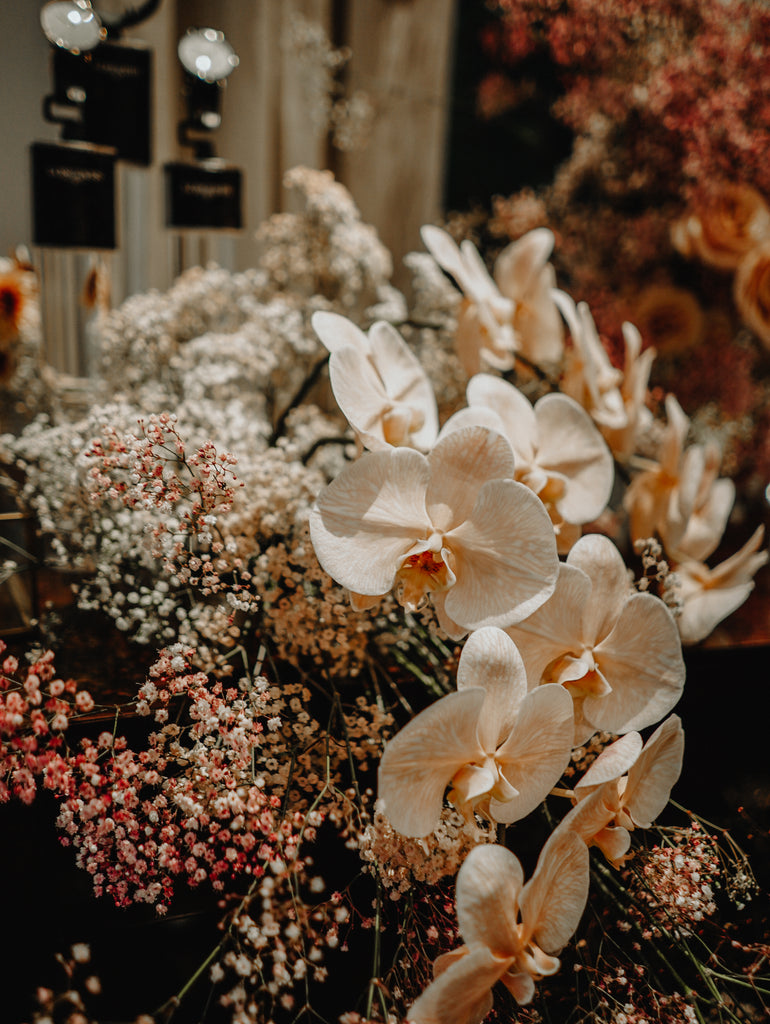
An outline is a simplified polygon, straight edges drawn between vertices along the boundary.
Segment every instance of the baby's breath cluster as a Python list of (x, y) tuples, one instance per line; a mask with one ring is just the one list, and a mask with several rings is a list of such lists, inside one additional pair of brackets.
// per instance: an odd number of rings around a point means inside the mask
[(429, 885), (435, 885), (448, 876), (454, 877), (467, 853), (481, 842), (492, 842), (496, 838), (489, 828), (477, 823), (470, 823), (454, 810), (444, 807), (439, 824), (431, 835), (424, 839), (407, 839), (394, 830), (381, 810), (376, 809), (372, 820), (359, 837), (360, 854), (365, 866), (365, 870), (378, 877), (393, 902), (402, 899), (412, 888), (415, 881)]
[(288, 865), (278, 861), (272, 862), (270, 870), (240, 903), (228, 920), (230, 947), (212, 968), (211, 978), (227, 989), (219, 997), (220, 1003), (231, 1010), (234, 1024), (261, 1024), (277, 1009), (292, 1010), (303, 1004), (309, 982), (323, 982), (329, 976), (325, 961), (328, 950), (337, 948), (340, 941), (340, 930), (346, 928), (350, 913), (338, 894), (322, 899), (326, 888), (324, 880), (312, 871), (312, 861), (305, 859)]
[(32, 803), (40, 785), (47, 789), (60, 791), (66, 784), (68, 769), (64, 737), (71, 719), (93, 710), (94, 702), (89, 692), (79, 687), (75, 680), (57, 678), (53, 653), (49, 651), (32, 654), (28, 666), (21, 665), (18, 658), (8, 653), (6, 643), (0, 638), (0, 766), (0, 804), (14, 797), (26, 804)]
[(670, 842), (653, 846), (650, 850), (640, 853), (640, 861), (626, 876), (630, 893), (633, 897), (632, 912), (642, 923), (645, 936), (660, 937), (662, 927), (676, 936), (689, 935), (716, 912), (715, 893), (724, 884), (715, 840), (694, 822), (690, 828), (677, 830)]
[(283, 860), (292, 860), (297, 842), (297, 823), (280, 815), (282, 800), (255, 768), (264, 734), (276, 729), (281, 721), (271, 704), (269, 685), (260, 677), (228, 688), (189, 667), (194, 652), (177, 645), (163, 651), (139, 692), (138, 713), (152, 717), (158, 728), (149, 735), (146, 749), (135, 753), (124, 739), (104, 731), (95, 742), (84, 738), (80, 752), (72, 760), (72, 777), (67, 800), (62, 803), (58, 820), (65, 844), (75, 847), (78, 863), (93, 876), (95, 894), (110, 893), (118, 905), (146, 901), (165, 911), (176, 880), (183, 877), (193, 887), (205, 881), (222, 890), (225, 880), (241, 873), (259, 873), (280, 854)]

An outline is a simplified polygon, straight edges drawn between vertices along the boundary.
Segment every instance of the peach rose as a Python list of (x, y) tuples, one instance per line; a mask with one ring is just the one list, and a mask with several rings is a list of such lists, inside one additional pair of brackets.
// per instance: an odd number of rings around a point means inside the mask
[(756, 334), (766, 348), (770, 349), (770, 239), (747, 254), (738, 268), (734, 282), (734, 297), (736, 305), (743, 320)]
[(743, 257), (759, 243), (770, 237), (770, 210), (761, 194), (749, 185), (725, 183), (676, 222), (672, 229), (672, 241), (676, 249), (685, 256), (699, 258), (704, 262), (719, 269), (734, 270)]

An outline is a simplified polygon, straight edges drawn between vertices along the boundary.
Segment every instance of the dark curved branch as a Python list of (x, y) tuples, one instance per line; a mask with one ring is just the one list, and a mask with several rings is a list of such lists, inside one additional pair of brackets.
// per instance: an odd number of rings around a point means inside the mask
[(306, 378), (277, 420), (273, 431), (267, 443), (272, 447), (284, 433), (287, 418), (292, 410), (300, 405), (319, 378), (323, 368), (327, 365), (329, 358), (328, 353), (315, 364)]

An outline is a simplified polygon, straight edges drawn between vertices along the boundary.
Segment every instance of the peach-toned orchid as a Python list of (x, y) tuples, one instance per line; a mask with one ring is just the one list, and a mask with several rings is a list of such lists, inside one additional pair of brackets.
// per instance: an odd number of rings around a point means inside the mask
[(713, 569), (698, 561), (686, 561), (676, 566), (676, 574), (680, 584), (679, 595), (684, 605), (677, 621), (681, 639), (684, 644), (694, 644), (707, 637), (720, 622), (744, 603), (754, 587), (753, 576), (768, 560), (768, 551), (758, 551), (764, 539), (764, 527), (760, 526), (745, 545), (737, 552)]
[(559, 553), (566, 553), (580, 534), (580, 530), (568, 529), (595, 520), (606, 507), (613, 486), (614, 470), (612, 455), (587, 413), (573, 400), (562, 394), (549, 394), (539, 399), (534, 407), (518, 389), (500, 378), (479, 373), (470, 380), (467, 390), (467, 400), (471, 410), (482, 410), (487, 418), (490, 411), (499, 418), (501, 431), (511, 444), (515, 460), (515, 479), (531, 488), (544, 502), (555, 527)]
[(426, 451), (434, 444), (438, 431), (438, 415), (436, 401), (430, 381), (418, 360), (393, 326), (384, 321), (374, 323), (367, 335), (347, 318), (331, 312), (316, 312), (312, 319), (313, 328), (330, 353), (329, 372), (332, 389), (337, 403), (364, 447), (374, 450), (392, 445), (408, 445)]
[(427, 456), (408, 448), (391, 448), (369, 453), (346, 467), (319, 496), (310, 517), (310, 534), (320, 564), (338, 583), (350, 589), (354, 607), (372, 607), (395, 586), (398, 601), (410, 611), (419, 607), (429, 593), (441, 626), (454, 640), (483, 625), (505, 626), (529, 615), (552, 594), (559, 566), (552, 526), (542, 503), (527, 488), (513, 480), (514, 460), (510, 445), (500, 434), (481, 427), (469, 427), (447, 434)]
[(735, 488), (728, 478), (717, 479), (721, 456), (719, 448), (713, 444), (684, 446), (690, 423), (674, 396), (669, 394), (666, 399), (668, 422), (661, 446), (659, 463), (653, 463), (632, 480), (624, 498), (632, 540), (641, 540), (659, 534), (667, 552), (677, 560), (689, 559), (702, 560), (712, 553), (721, 540), (734, 500)]
[(422, 228), (421, 233), (424, 244), (438, 264), (453, 277), (465, 296), (458, 322), (456, 341), (457, 354), (469, 377), (487, 366), (502, 371), (513, 368), (516, 352), (537, 363), (555, 363), (561, 358), (563, 347), (563, 332), (560, 319), (551, 294), (555, 279), (553, 268), (548, 262), (554, 243), (553, 233), (545, 228), (535, 229), (507, 247), (497, 259), (492, 278), (474, 245), (466, 239), (459, 247), (445, 231), (430, 225)]
[(469, 819), (475, 811), (496, 822), (510, 823), (521, 819), (539, 805), (563, 773), (569, 761), (574, 728), (571, 701), (561, 686), (542, 687), (528, 694), (525, 668), (513, 642), (502, 630), (490, 626), (472, 633), (464, 646), (458, 666), (457, 692), (445, 695), (410, 721), (386, 746), (380, 763), (378, 791), (386, 817), (397, 831), (412, 838), (429, 835), (439, 822), (445, 791), (450, 786), (448, 800)]
[(667, 548), (677, 561), (703, 561), (709, 557), (720, 543), (735, 500), (735, 484), (728, 478), (717, 478), (722, 456), (718, 445), (708, 442), (703, 448), (703, 458), (702, 471), (691, 514), (688, 519), (684, 533), (674, 549)]
[(456, 903), (459, 931), (466, 945), (438, 958), (434, 965), (434, 980), (406, 1013), (409, 1024), (479, 1024), (492, 1008), (492, 986), (501, 981), (521, 1006), (532, 1001), (536, 981), (557, 972), (561, 964), (556, 956), (575, 932), (586, 904), (589, 885), (589, 859), (586, 845), (572, 831), (553, 835), (544, 846), (532, 878), (523, 885), (523, 870), (514, 853), (499, 845), (482, 845), (472, 850), (459, 870), (456, 888)]
[(651, 464), (633, 479), (624, 497), (624, 505), (628, 513), (631, 537), (634, 541), (649, 538), (659, 534), (669, 552), (676, 549), (684, 534), (694, 508), (705, 466), (705, 454), (702, 446), (694, 445), (685, 450), (684, 445), (689, 428), (689, 421), (675, 397), (668, 394), (665, 403), (668, 422), (661, 446), (659, 462)]
[(553, 298), (569, 329), (573, 345), (567, 351), (564, 370), (561, 381), (561, 390), (585, 408), (602, 430), (622, 430), (628, 426), (628, 415), (620, 389), (623, 379), (623, 373), (612, 365), (600, 338), (588, 306), (583, 302), (576, 305), (567, 293), (554, 288)]
[(576, 305), (567, 293), (555, 289), (554, 298), (569, 328), (574, 345), (568, 350), (561, 382), (562, 391), (577, 401), (593, 417), (616, 458), (625, 459), (633, 452), (636, 440), (653, 418), (645, 405), (650, 371), (655, 355), (654, 348), (641, 352), (642, 339), (637, 327), (625, 321), (622, 328), (625, 346), (625, 364), (622, 372), (611, 365), (586, 302)]
[(671, 612), (658, 597), (632, 589), (622, 556), (610, 539), (600, 535), (585, 535), (574, 545), (565, 563), (561, 563), (554, 596), (526, 620), (506, 630), (517, 645), (525, 663), (530, 687), (545, 683), (560, 683), (571, 693), (575, 706), (575, 743), (584, 742), (596, 730), (624, 733), (654, 724), (670, 711), (681, 695), (685, 673), (677, 627)]
[(653, 347), (641, 352), (642, 340), (640, 332), (632, 323), (624, 322), (622, 327), (625, 349), (625, 356), (623, 378), (620, 387), (620, 392), (626, 415), (626, 425), (621, 427), (604, 426), (601, 431), (615, 457), (625, 461), (633, 454), (638, 437), (652, 422), (652, 414), (646, 406), (649, 378), (656, 351)]
[(681, 772), (684, 748), (684, 733), (678, 715), (672, 715), (658, 727), (643, 746), (641, 736), (636, 732), (627, 733), (600, 754), (574, 789), (574, 795), (578, 802), (557, 827), (557, 832), (574, 831), (588, 844), (596, 844), (613, 864), (621, 864), (628, 853), (631, 841), (630, 832), (637, 828), (648, 828), (668, 803), (671, 790)]

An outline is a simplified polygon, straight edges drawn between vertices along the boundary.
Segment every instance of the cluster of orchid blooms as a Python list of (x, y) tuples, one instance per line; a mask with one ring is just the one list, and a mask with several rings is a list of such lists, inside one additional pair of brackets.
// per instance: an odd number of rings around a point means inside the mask
[[(589, 885), (588, 845), (596, 844), (613, 865), (621, 865), (630, 851), (630, 830), (649, 826), (665, 806), (681, 768), (684, 738), (679, 717), (669, 714), (681, 695), (685, 674), (680, 643), (700, 640), (749, 595), (755, 571), (766, 561), (761, 527), (740, 551), (714, 570), (704, 564), (721, 539), (736, 494), (732, 482), (718, 477), (719, 453), (712, 445), (686, 445), (689, 422), (673, 395), (668, 397), (657, 459), (636, 457), (637, 442), (654, 427), (645, 403), (653, 351), (642, 352), (638, 330), (625, 324), (626, 363), (622, 372), (611, 365), (587, 308), (556, 289), (549, 258), (554, 236), (540, 228), (503, 250), (492, 278), (471, 242), (458, 248), (446, 232), (427, 226), (422, 237), (434, 259), (462, 288), (456, 347), (469, 376), (466, 406), (441, 426), (430, 380), (394, 327), (378, 321), (365, 333), (341, 315), (316, 312), (312, 324), (328, 350), (331, 388), (363, 451), (320, 493), (310, 518), (311, 539), (322, 567), (349, 592), (354, 609), (371, 608), (391, 591), (409, 612), (431, 600), (439, 625), (452, 640), (466, 639), (457, 670), (457, 688), (419, 713), (386, 745), (379, 771), (379, 806), (396, 831), (407, 837), (429, 837), (439, 823), (445, 798), (471, 822), (476, 814), (502, 827), (520, 821), (554, 791), (572, 804), (543, 848), (535, 872), (526, 884), (518, 858), (502, 845), (479, 844), (462, 863), (456, 885), (457, 920), (464, 945), (436, 960), (433, 981), (408, 1011), (414, 1024), (462, 1024), (481, 1020), (492, 1007), (491, 987), (500, 980), (521, 1005), (532, 1001), (535, 981), (559, 969), (557, 955), (574, 933), (585, 906)], [(673, 611), (660, 597), (635, 587), (619, 549), (597, 524), (613, 495), (615, 459), (634, 474), (623, 498), (632, 542), (663, 544), (680, 580)], [(561, 371), (560, 389), (534, 403), (499, 374), (521, 365)], [(570, 791), (557, 787), (574, 749), (599, 732), (617, 735)], [(658, 725), (645, 743), (639, 731)], [(565, 348), (563, 321), (572, 343)]]

